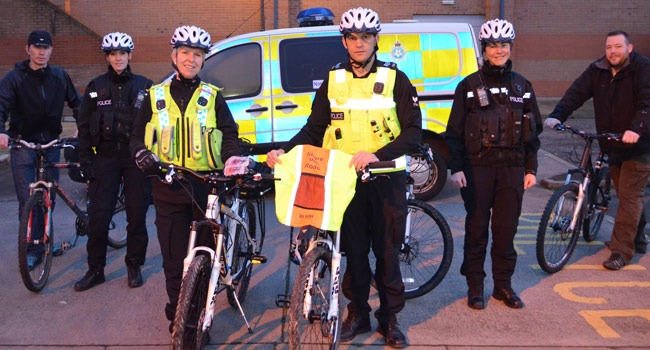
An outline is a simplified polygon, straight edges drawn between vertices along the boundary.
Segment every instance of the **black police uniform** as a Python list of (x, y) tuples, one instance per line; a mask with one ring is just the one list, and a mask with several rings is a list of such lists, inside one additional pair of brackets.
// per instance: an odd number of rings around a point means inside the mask
[[(510, 59), (504, 67), (495, 67), (486, 62), (479, 72), (471, 74), (458, 85), (446, 133), (446, 140), (450, 149), (451, 159), (449, 166), (452, 174), (463, 170), (468, 185), (460, 190), (467, 214), (465, 227), (464, 258), (460, 273), (466, 276), (469, 287), (482, 287), (485, 276), (484, 264), (488, 242), (488, 230), (491, 220), (492, 240), (491, 256), (494, 288), (511, 288), (511, 278), (514, 272), (517, 256), (513, 241), (516, 232), (523, 199), (524, 174), (529, 173), (535, 174), (537, 169), (537, 154), (540, 144), (538, 136), (542, 129), (540, 113), (531, 84), (512, 70)], [(490, 105), (482, 106), (478, 97), (486, 97)]]
[(88, 190), (90, 203), (88, 208), (89, 220), (87, 249), (89, 269), (94, 271), (104, 269), (106, 258), (108, 231), (122, 179), (124, 183), (126, 213), (127, 217), (127, 249), (125, 260), (126, 266), (139, 266), (144, 264), (148, 240), (146, 225), (146, 215), (150, 199), (150, 182), (137, 167), (129, 151), (129, 140), (137, 108), (136, 103), (142, 103), (145, 91), (152, 85), (152, 81), (144, 77), (132, 73), (128, 67), (123, 74), (119, 75), (109, 66), (108, 73), (99, 76), (90, 82), (86, 90), (77, 124), (79, 132), (79, 156), (85, 176), (91, 179)]
[[(406, 225), (406, 205), (405, 187), (406, 175), (404, 171), (390, 173), (388, 177), (382, 177), (367, 183), (357, 181), (355, 195), (345, 212), (341, 228), (341, 245), (346, 254), (347, 265), (342, 284), (343, 295), (350, 300), (348, 311), (365, 318), (372, 309), (368, 303), (370, 283), (372, 272), (367, 258), (371, 248), (377, 258), (376, 273), (380, 303), (379, 310), (375, 311), (375, 316), (381, 323), (385, 323), (403, 309), (405, 301), (398, 256)], [(422, 118), (416, 91), (403, 71), (397, 70), (393, 96), (402, 133), (391, 142), (374, 153), (380, 161), (392, 160), (406, 154), (417, 146), (421, 139)], [(329, 79), (325, 79), (315, 96), (311, 114), (305, 126), (282, 149), (289, 152), (295, 145), (308, 144), (320, 146), (331, 117), (328, 95)], [(369, 72), (376, 72), (379, 65), (385, 66), (384, 62), (375, 59)], [(353, 71), (349, 62), (341, 65), (348, 71)], [(366, 76), (354, 79), (366, 79)]]
[[(156, 211), (156, 223), (158, 239), (163, 259), (163, 268), (166, 280), (166, 289), (169, 300), (165, 308), (165, 313), (168, 320), (173, 321), (181, 287), (183, 267), (183, 260), (187, 254), (187, 249), (189, 241), (189, 230), (192, 221), (203, 219), (209, 191), (209, 187), (188, 175), (187, 182), (182, 185), (176, 182), (170, 185), (154, 180), (153, 185), (154, 204)], [(216, 123), (217, 127), (223, 134), (221, 153), (224, 163), (229, 157), (239, 155), (238, 136), (237, 126), (222, 94), (217, 94), (215, 105)], [(201, 78), (189, 79), (174, 77), (171, 82), (170, 89), (171, 96), (183, 115), (195, 91), (200, 86)], [(146, 124), (152, 119), (151, 97), (149, 93), (145, 98), (142, 107), (134, 124), (134, 132), (130, 146), (133, 155), (145, 148), (144, 141)], [(213, 246), (214, 241), (210, 235), (199, 234), (199, 239), (208, 238), (198, 243)]]

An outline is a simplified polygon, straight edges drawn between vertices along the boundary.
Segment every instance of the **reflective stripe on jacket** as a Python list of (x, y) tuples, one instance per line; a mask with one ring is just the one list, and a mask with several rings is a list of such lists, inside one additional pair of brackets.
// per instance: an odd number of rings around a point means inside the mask
[(187, 103), (184, 115), (170, 94), (170, 82), (153, 85), (150, 90), (152, 113), (151, 121), (147, 124), (145, 132), (145, 146), (157, 154), (161, 161), (188, 167), (197, 171), (205, 171), (219, 169), (223, 169), (223, 163), (221, 159), (221, 152), (222, 132), (217, 129), (215, 109), (215, 103), (217, 94), (220, 89), (203, 81), (194, 92), (191, 99)]

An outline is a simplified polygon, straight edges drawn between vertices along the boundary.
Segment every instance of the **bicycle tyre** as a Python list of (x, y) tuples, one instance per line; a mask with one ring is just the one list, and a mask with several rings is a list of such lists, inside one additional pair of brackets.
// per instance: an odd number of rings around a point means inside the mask
[(571, 257), (575, 249), (580, 232), (581, 218), (577, 220), (576, 227), (573, 232), (567, 232), (567, 229), (571, 222), (578, 197), (578, 185), (574, 183), (570, 183), (562, 186), (555, 191), (549, 200), (543, 212), (538, 230), (536, 242), (536, 254), (538, 263), (542, 269), (548, 273), (554, 273), (562, 269), (567, 263)]
[[(37, 190), (31, 195), (26, 203), (20, 220), (18, 240), (18, 248), (19, 268), (22, 280), (27, 289), (33, 292), (40, 292), (45, 286), (49, 277), (52, 261), (53, 243), (54, 239), (52, 230), (45, 236), (45, 231), (46, 223), (52, 223), (48, 207), (49, 200), (46, 200), (44, 191)], [(43, 244), (42, 251), (35, 255), (42, 261), (31, 269), (28, 267), (28, 258), (30, 254), (34, 254), (33, 249), (41, 250), (41, 247), (34, 247), (34, 243), (33, 236), (42, 237)]]
[(127, 219), (125, 205), (124, 184), (121, 182), (115, 208), (109, 226), (107, 244), (114, 249), (121, 249), (127, 245)]
[[(340, 319), (342, 315), (339, 294), (339, 317), (333, 321), (326, 320), (330, 303), (329, 299), (332, 288), (339, 288), (339, 286), (331, 286), (331, 264), (332, 252), (322, 247), (314, 247), (304, 258), (299, 268), (293, 284), (289, 313), (289, 345), (291, 350), (312, 349), (327, 349), (334, 350), (338, 349), (341, 323)], [(303, 315), (303, 310), (306, 293), (310, 293), (312, 297), (308, 318)], [(311, 276), (315, 276), (312, 286), (309, 291), (305, 290), (306, 282)]]
[(211, 269), (210, 259), (204, 255), (197, 255), (193, 259), (185, 276), (182, 281), (178, 304), (176, 310), (172, 334), (171, 349), (178, 350), (197, 349), (201, 349), (207, 338), (201, 328), (205, 318), (205, 309)]
[[(236, 281), (233, 281), (233, 288), (227, 288), (227, 299), (232, 308), (239, 309), (235, 298), (235, 292), (240, 304), (245, 300), (251, 277), (253, 264), (251, 263), (251, 259), (254, 254), (252, 244), (250, 244), (242, 226), (238, 224), (236, 226), (235, 239), (233, 249), (233, 260), (231, 266), (231, 275), (240, 274)], [(255, 209), (252, 203), (244, 201), (239, 208), (237, 213), (244, 221), (247, 224), (251, 238), (255, 239), (256, 224)]]
[(447, 164), (445, 160), (439, 152), (435, 148), (431, 147), (432, 159), (427, 155), (420, 152), (411, 153), (410, 170), (410, 174), (414, 181), (413, 192), (416, 199), (425, 201), (433, 198), (439, 194), (443, 189), (447, 179)]
[(404, 242), (399, 254), (400, 268), (405, 287), (405, 299), (411, 299), (425, 295), (440, 284), (449, 270), (453, 259), (453, 237), (448, 224), (441, 213), (431, 205), (419, 200), (408, 200), (408, 207), (410, 218), (410, 237), (408, 242)]
[(583, 237), (587, 242), (591, 242), (595, 240), (600, 230), (605, 214), (608, 209), (611, 186), (611, 175), (608, 167), (604, 167), (600, 169), (596, 182), (592, 182), (593, 189), (590, 189), (590, 196), (586, 208), (587, 211), (583, 223)]

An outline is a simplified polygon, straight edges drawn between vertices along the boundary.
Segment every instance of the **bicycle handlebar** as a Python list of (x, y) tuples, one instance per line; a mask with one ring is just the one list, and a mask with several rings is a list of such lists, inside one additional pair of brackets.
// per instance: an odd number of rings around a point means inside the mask
[[(274, 181), (279, 179), (274, 177), (273, 174), (264, 174), (259, 171), (253, 171), (253, 169), (257, 169), (257, 162), (252, 161), (253, 167), (249, 166), (249, 173), (232, 176), (226, 176), (222, 173), (217, 171), (213, 171), (203, 174), (183, 166), (175, 165), (174, 164), (161, 162), (160, 165), (162, 170), (166, 170), (166, 172), (161, 180), (166, 184), (170, 184), (181, 176), (177, 170), (178, 170), (182, 173), (186, 173), (208, 184), (213, 184), (229, 182), (237, 179), (250, 180), (257, 182), (262, 181)], [(163, 174), (161, 170), (161, 176)]]
[(376, 177), (372, 170), (377, 170), (379, 169), (386, 170), (398, 168), (399, 166), (395, 160), (391, 160), (389, 161), (381, 161), (373, 162), (368, 164), (362, 169), (357, 172), (358, 177), (364, 182), (371, 181)]
[(33, 150), (44, 150), (57, 147), (62, 148), (75, 148), (78, 144), (78, 138), (69, 138), (65, 138), (55, 139), (45, 144), (42, 144), (29, 142), (19, 138), (9, 138), (9, 144), (11, 148), (25, 148)]
[(581, 137), (584, 139), (589, 140), (603, 139), (617, 141), (621, 141), (622, 135), (618, 133), (600, 133), (602, 134), (595, 133), (591, 133), (584, 131), (578, 129), (565, 124), (559, 124), (554, 127), (555, 130), (562, 131), (568, 130), (572, 133)]

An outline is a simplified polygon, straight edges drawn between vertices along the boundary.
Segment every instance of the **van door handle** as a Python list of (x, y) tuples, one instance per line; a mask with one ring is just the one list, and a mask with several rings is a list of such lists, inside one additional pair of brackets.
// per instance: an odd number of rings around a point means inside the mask
[(244, 110), (249, 113), (261, 112), (268, 111), (268, 107), (264, 106), (260, 106), (260, 107), (251, 108)]
[(277, 110), (290, 109), (298, 108), (298, 105), (294, 104), (280, 104), (275, 107)]

